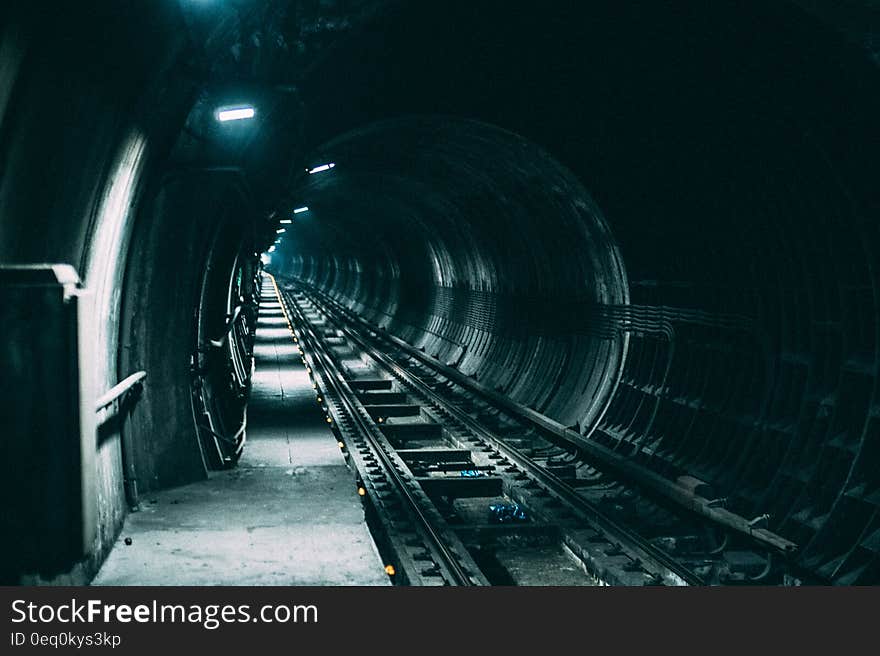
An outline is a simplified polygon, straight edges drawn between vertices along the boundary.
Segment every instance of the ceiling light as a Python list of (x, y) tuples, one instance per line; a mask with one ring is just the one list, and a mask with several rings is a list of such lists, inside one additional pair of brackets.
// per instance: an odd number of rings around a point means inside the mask
[(217, 111), (217, 120), (223, 122), (253, 118), (255, 115), (255, 110), (253, 106), (243, 106), (239, 107), (233, 107), (221, 109)]

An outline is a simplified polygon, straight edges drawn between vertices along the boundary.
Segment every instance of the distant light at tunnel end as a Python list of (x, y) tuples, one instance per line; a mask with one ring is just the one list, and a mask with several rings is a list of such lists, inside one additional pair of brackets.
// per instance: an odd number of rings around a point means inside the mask
[(305, 212), (309, 210), (308, 206), (305, 206), (294, 209), (294, 214), (299, 214)]
[(309, 174), (313, 174), (321, 172), (326, 171), (335, 167), (335, 163), (331, 162), (331, 163), (321, 165), (317, 167), (308, 170)]
[(255, 110), (253, 106), (242, 106), (240, 107), (235, 107), (219, 109), (216, 114), (218, 121), (223, 122), (238, 120), (249, 119), (255, 117)]

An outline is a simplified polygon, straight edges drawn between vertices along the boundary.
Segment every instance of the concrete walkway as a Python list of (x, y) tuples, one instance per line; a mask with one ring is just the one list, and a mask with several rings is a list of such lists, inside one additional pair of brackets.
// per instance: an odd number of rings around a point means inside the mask
[(92, 585), (389, 585), (388, 579), (364, 520), (363, 512), (351, 471), (347, 468), (319, 405), (294, 343), (270, 277), (264, 278), (255, 348), (255, 371), (248, 414), (247, 443), (237, 469), (213, 473), (208, 480), (145, 497), (141, 512), (130, 514), (113, 550)]

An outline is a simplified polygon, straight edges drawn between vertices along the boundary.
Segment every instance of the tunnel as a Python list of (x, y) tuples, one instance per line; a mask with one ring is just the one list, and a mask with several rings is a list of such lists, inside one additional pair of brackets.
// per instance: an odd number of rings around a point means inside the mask
[[(9, 2), (0, 11), (0, 235), (6, 339), (4, 346), (4, 497), (16, 501), (4, 524), (3, 584), (89, 583), (151, 497), (236, 471), (251, 448), (261, 320), (284, 332), (289, 323), (309, 374), (319, 374), (321, 342), (376, 340), (434, 370), (444, 386), (481, 397), (473, 416), (500, 435), (502, 455), (523, 440), (504, 412), (561, 444), (544, 465), (586, 488), (611, 478), (619, 483), (585, 495), (621, 523), (659, 523), (666, 513), (684, 512), (728, 552), (727, 568), (774, 573), (776, 584), (868, 585), (880, 583), (880, 301), (877, 154), (880, 143), (877, 11), (869, 2), (683, 2), (419, 3), (373, 0), (182, 0), (152, 3), (95, 2), (74, 8)], [(326, 421), (351, 457), (345, 424), (328, 407)], [(307, 328), (313, 316), (341, 322), (333, 334)], [(329, 368), (313, 383), (318, 395), (334, 389)], [(278, 293), (279, 312), (260, 312), (266, 296)], [(222, 112), (245, 108), (244, 120), (223, 120)]]

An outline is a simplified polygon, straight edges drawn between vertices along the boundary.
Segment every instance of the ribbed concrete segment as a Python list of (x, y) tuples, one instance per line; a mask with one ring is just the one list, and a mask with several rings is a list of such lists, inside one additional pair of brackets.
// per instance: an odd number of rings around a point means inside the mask
[(149, 496), (141, 512), (130, 514), (117, 544), (92, 584), (97, 585), (385, 585), (389, 583), (364, 519), (352, 472), (348, 469), (321, 412), (270, 279), (264, 279), (255, 348), (255, 370), (249, 408), (248, 441), (237, 469), (212, 474), (208, 480)]

